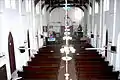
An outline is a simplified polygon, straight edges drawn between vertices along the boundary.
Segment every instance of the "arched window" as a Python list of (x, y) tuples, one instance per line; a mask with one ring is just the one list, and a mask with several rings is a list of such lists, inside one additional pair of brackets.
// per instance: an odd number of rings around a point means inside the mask
[(30, 4), (28, 4), (29, 12), (31, 12), (32, 6), (32, 1), (30, 0), (29, 1), (28, 3)]
[(109, 11), (109, 0), (104, 0), (104, 11)]
[(92, 8), (90, 6), (89, 11), (90, 16), (92, 13)]
[(12, 9), (16, 9), (16, 0), (11, 0), (11, 7)]
[(27, 0), (25, 0), (25, 6), (26, 12), (29, 12), (29, 1)]
[(46, 14), (45, 13), (45, 8), (43, 8), (42, 11), (42, 15)]
[(99, 5), (98, 7), (98, 2), (95, 2), (95, 13), (98, 13)]
[(5, 0), (5, 8), (11, 8), (10, 0)]
[(75, 19), (77, 20), (81, 20), (84, 15), (84, 13), (81, 9), (77, 8), (75, 8)]
[(36, 6), (36, 14), (39, 14), (40, 12), (40, 7), (38, 3)]
[(5, 8), (9, 8), (16, 9), (16, 1), (14, 0), (5, 0)]

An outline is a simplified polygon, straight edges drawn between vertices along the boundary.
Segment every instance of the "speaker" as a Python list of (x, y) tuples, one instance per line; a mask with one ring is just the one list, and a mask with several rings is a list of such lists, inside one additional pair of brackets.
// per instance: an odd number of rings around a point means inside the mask
[(18, 47), (21, 48), (21, 49), (19, 49), (20, 51), (20, 53), (24, 53), (25, 51), (25, 49), (23, 49), (22, 48), (26, 48), (23, 46)]
[(41, 38), (43, 38), (43, 35), (41, 35)]
[(111, 46), (111, 51), (117, 52), (116, 51), (116, 46)]
[(91, 38), (94, 38), (94, 34), (91, 34)]

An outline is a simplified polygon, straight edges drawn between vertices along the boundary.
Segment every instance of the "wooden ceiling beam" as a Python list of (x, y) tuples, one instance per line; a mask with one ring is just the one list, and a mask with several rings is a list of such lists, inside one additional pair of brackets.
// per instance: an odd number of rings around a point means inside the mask
[[(76, 7), (80, 8), (84, 13), (84, 8), (83, 10), (82, 6), (76, 5), (77, 6), (72, 5), (68, 5), (68, 7)], [(59, 5), (61, 6), (52, 6), (51, 10), (50, 8), (50, 14), (52, 11), (53, 10), (56, 8), (60, 7), (64, 7), (64, 5)]]
[[(43, 0), (41, 1), (45, 1), (45, 6), (46, 4), (52, 6), (57, 6), (55, 5), (60, 6), (62, 6), (60, 5), (65, 4), (65, 1), (63, 0)], [(74, 1), (68, 0), (68, 4), (72, 4), (75, 5), (73, 4), (81, 6), (82, 5), (86, 8), (88, 8), (84, 5), (87, 3), (89, 3), (89, 0), (72, 0)], [(39, 1), (40, 0), (35, 0), (35, 6)], [(91, 7), (91, 4), (90, 5)], [(43, 4), (43, 6), (44, 6), (44, 5)], [(73, 7), (74, 7), (74, 6), (73, 5)], [(49, 7), (48, 8), (49, 10)]]

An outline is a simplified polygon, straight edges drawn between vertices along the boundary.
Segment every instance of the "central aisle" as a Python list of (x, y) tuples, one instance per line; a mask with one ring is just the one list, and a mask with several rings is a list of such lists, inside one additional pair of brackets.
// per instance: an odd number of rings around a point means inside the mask
[[(70, 62), (69, 60), (68, 69), (68, 71), (70, 75), (69, 78), (69, 80), (77, 80), (75, 68), (75, 63), (73, 58)], [(65, 61), (61, 60), (60, 68), (58, 78), (58, 80), (65, 80), (65, 75), (64, 77), (65, 71)]]

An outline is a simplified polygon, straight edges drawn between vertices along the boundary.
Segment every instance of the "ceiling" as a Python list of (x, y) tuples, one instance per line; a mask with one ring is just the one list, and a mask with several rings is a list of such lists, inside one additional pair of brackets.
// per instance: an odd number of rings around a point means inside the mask
[[(65, 6), (64, 3), (65, 5), (65, 0), (41, 0), (42, 1), (44, 1), (44, 4), (42, 4), (42, 8), (46, 5), (48, 5), (47, 10), (51, 7), (51, 10), (49, 11), (51, 11), (56, 8), (60, 7), (64, 7)], [(89, 0), (68, 0), (68, 4), (70, 4), (67, 6), (72, 7), (78, 7), (82, 10), (84, 11), (84, 8), (87, 9), (87, 5), (85, 4), (89, 4)], [(40, 0), (35, 0), (35, 5), (39, 2)], [(90, 6), (92, 6), (92, 3), (90, 1)], [(100, 0), (95, 0), (98, 1)]]

